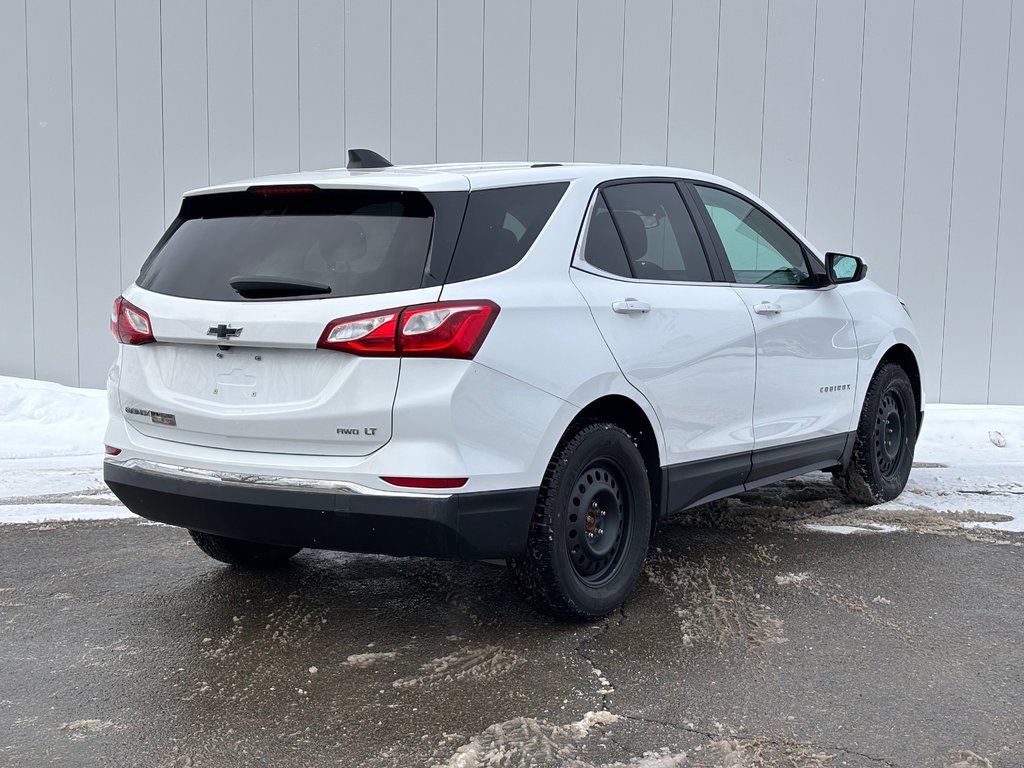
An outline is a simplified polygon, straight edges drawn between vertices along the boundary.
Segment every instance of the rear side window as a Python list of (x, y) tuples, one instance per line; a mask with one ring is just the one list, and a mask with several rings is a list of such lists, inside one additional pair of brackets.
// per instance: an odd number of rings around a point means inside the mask
[(255, 192), (222, 193), (185, 199), (181, 212), (141, 270), (139, 286), (160, 293), (196, 299), (239, 301), (245, 300), (229, 283), (240, 277), (307, 283), (330, 287), (328, 292), (313, 293), (307, 298), (330, 298), (408, 290), (421, 287), (434, 227), (434, 209), (427, 197), (417, 192), (354, 190), (319, 190), (308, 192), (263, 195)]
[(548, 220), (569, 185), (563, 182), (477, 190), (470, 193), (462, 228), (446, 282), (457, 282), (499, 273), (517, 264), (525, 255)]

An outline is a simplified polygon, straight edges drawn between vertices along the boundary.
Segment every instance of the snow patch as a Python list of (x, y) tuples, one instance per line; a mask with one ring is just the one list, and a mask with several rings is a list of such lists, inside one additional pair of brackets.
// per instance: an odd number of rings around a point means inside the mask
[(487, 680), (497, 677), (524, 663), (526, 660), (499, 646), (487, 645), (476, 647), (465, 647), (452, 654), (427, 662), (420, 667), (419, 674), (395, 680), (392, 684), (395, 688), (408, 688), (442, 682), (450, 682), (471, 679)]
[(361, 668), (368, 668), (380, 661), (388, 661), (397, 658), (400, 654), (397, 652), (379, 652), (375, 653), (366, 653), (349, 655), (346, 660), (341, 666)]
[(66, 731), (71, 739), (84, 739), (99, 734), (114, 724), (109, 721), (104, 721), (97, 719), (80, 719), (64, 725), (60, 728)]
[(806, 572), (802, 572), (798, 573), (793, 573), (776, 575), (775, 578), (776, 583), (780, 585), (788, 585), (797, 584), (806, 581), (810, 576), (810, 574)]

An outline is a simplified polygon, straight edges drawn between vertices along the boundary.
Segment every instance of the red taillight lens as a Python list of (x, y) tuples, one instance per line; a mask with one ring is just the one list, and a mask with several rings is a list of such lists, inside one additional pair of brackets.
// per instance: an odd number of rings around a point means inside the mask
[(317, 345), (321, 348), (348, 352), (352, 354), (367, 356), (393, 356), (397, 353), (396, 338), (399, 316), (402, 309), (395, 309), (334, 320), (326, 326)]
[(425, 478), (382, 476), (381, 479), (389, 484), (401, 487), (438, 489), (447, 488), (456, 488), (464, 486), (469, 478)]
[(122, 449), (106, 445), (105, 444), (105, 454), (113, 456), (117, 456), (121, 454)]
[(147, 313), (129, 302), (122, 297), (118, 297), (114, 302), (110, 324), (113, 335), (121, 343), (132, 345), (138, 345), (156, 341), (152, 333), (151, 321)]
[(402, 354), (408, 356), (443, 357), (466, 359), (472, 359), (482, 344), (499, 311), (499, 307), (491, 301), (471, 301), (467, 302), (451, 302), (410, 307), (401, 314), (399, 343)]
[(500, 310), (497, 304), (488, 300), (442, 302), (420, 305), (334, 320), (326, 326), (317, 347), (361, 355), (434, 357), (464, 359), (472, 359), (480, 348)]

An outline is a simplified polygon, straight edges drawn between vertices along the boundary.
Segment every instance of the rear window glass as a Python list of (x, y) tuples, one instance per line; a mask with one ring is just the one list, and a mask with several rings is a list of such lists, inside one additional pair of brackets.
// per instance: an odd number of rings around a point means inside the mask
[(446, 282), (457, 282), (498, 273), (515, 265), (523, 258), (548, 220), (567, 188), (566, 182), (478, 190), (470, 193), (464, 220)]
[(196, 299), (246, 301), (229, 283), (239, 277), (317, 284), (331, 289), (301, 298), (329, 298), (407, 290), (421, 287), (431, 243), (435, 211), (426, 196), (417, 192), (355, 190), (321, 190), (310, 192), (265, 195), (253, 192), (226, 193), (186, 198), (180, 214), (143, 267), (137, 284), (155, 292)]

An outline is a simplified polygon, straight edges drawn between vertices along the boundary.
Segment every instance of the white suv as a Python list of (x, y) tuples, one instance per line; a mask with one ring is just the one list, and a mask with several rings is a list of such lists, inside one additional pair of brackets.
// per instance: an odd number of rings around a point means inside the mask
[(514, 578), (536, 602), (559, 616), (592, 619), (624, 602), (638, 578), (655, 523), (673, 512), (811, 470), (829, 470), (854, 498), (867, 504), (896, 497), (907, 481), (924, 406), (919, 348), (910, 318), (898, 299), (867, 280), (859, 258), (818, 252), (758, 199), (723, 178), (661, 166), (520, 163), (392, 167), (371, 151), (353, 150), (348, 168), (231, 183), (187, 193), (179, 214), (115, 307), (111, 323), (121, 351), (110, 375), (105, 481), (130, 510), (147, 518), (187, 528), (203, 552), (230, 564), (256, 566), (282, 562), (304, 547), (385, 554), (508, 560)]

